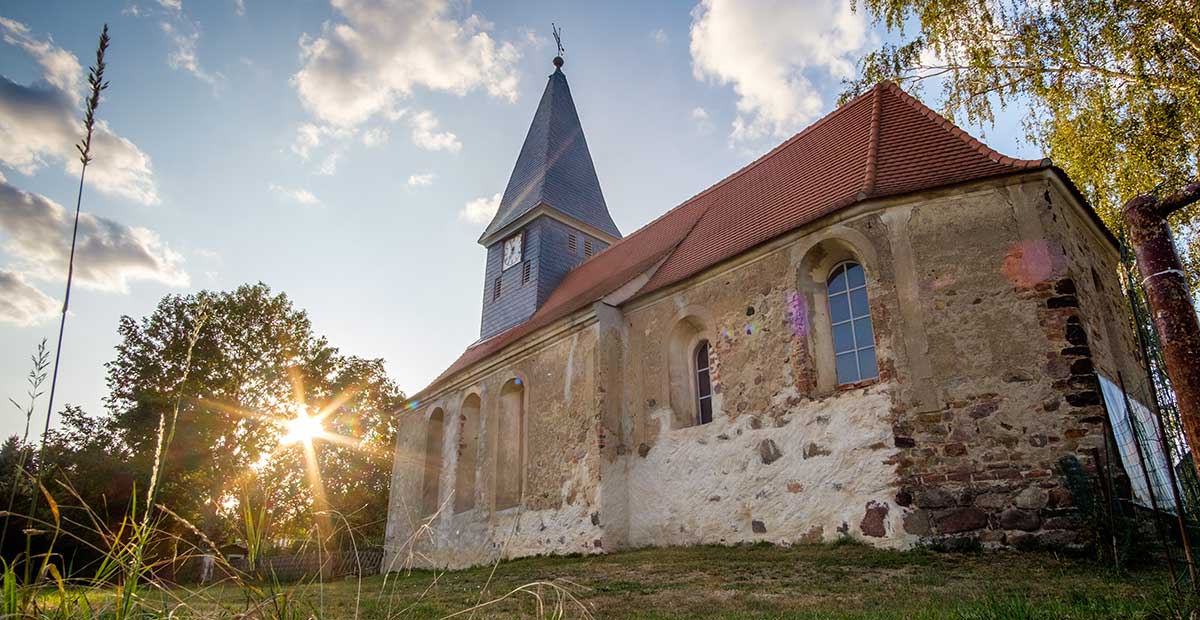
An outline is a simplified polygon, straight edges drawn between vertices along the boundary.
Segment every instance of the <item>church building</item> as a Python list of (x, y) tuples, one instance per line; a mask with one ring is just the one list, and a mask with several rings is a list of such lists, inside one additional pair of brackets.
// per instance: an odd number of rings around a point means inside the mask
[(383, 567), (461, 567), (538, 554), (601, 553), (634, 547), (704, 544), (831, 542), (846, 537), (891, 549), (966, 539), (989, 546), (1068, 545), (1081, 541), (1081, 520), (1065, 470), (1094, 478), (1105, 453), (1105, 412), (1096, 375), (1146, 378), (1120, 287), (1117, 243), (1065, 174), (1048, 160), (1019, 160), (995, 152), (891, 83), (881, 83), (731, 175), (624, 236), (609, 213), (565, 74), (557, 58), (494, 218), (478, 240), (486, 248), (480, 338), (400, 412)]

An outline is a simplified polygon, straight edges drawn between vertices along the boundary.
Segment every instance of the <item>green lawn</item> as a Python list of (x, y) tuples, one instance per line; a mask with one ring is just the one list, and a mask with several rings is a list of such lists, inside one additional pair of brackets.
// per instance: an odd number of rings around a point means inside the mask
[[(317, 615), (323, 618), (412, 619), (440, 618), (513, 593), (509, 597), (475, 611), (474, 618), (537, 617), (537, 593), (542, 597), (545, 617), (553, 617), (559, 596), (552, 584), (569, 592), (563, 617), (582, 617), (584, 610), (594, 618), (956, 618), (967, 619), (1016, 618), (1180, 618), (1181, 601), (1168, 595), (1166, 571), (1146, 568), (1120, 573), (1088, 561), (1047, 553), (997, 553), (949, 554), (883, 551), (857, 545), (781, 547), (762, 546), (647, 549), (604, 556), (523, 559), (483, 568), (458, 571), (419, 571), (403, 575), (285, 587), (277, 601), (287, 606), (248, 616)], [(190, 597), (191, 606), (202, 615), (219, 615), (216, 605), (231, 611), (245, 611), (245, 595), (233, 587), (213, 587)]]

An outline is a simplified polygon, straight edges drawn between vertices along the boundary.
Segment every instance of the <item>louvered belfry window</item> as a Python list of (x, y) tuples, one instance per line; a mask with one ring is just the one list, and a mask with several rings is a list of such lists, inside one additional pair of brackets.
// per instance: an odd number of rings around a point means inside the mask
[(584, 256), (592, 256), (593, 252), (593, 246), (591, 240), (585, 238), (584, 243)]
[(572, 254), (578, 254), (577, 237), (575, 233), (568, 233), (568, 251)]
[(498, 300), (501, 295), (501, 285), (502, 279), (498, 277), (494, 280), (493, 297), (493, 301)]
[(522, 284), (525, 284), (529, 282), (531, 277), (531, 261), (524, 261), (522, 269)]

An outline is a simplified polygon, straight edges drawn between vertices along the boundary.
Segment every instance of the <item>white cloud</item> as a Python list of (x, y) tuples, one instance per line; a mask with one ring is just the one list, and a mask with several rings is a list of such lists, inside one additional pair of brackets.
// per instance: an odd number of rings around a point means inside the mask
[[(20, 85), (0, 75), (0, 162), (24, 174), (32, 174), (52, 161), (61, 162), (67, 174), (78, 175), (80, 165), (75, 145), (82, 137), (78, 103), (81, 99), (81, 79), (67, 56), (75, 57), (47, 41), (38, 41), (29, 37), (27, 28), (18, 22), (3, 20), (0, 25), (6, 34), (5, 41), (28, 51), (44, 69), (44, 80), (31, 85)], [(89, 185), (103, 192), (123, 196), (144, 204), (158, 203), (159, 199), (150, 158), (130, 141), (115, 134), (104, 120), (98, 120), (93, 139), (93, 161), (89, 166), (86, 179)], [(60, 86), (72, 86), (72, 90), (63, 90)], [(102, 103), (99, 113), (102, 117), (104, 108)]]
[(481, 88), (492, 96), (512, 101), (517, 95), (519, 49), (513, 43), (496, 41), (488, 32), (492, 26), (477, 14), (462, 14), (464, 5), (446, 0), (330, 0), (342, 19), (326, 22), (318, 35), (303, 34), (299, 42), (303, 67), (291, 78), (304, 106), (323, 122), (352, 127), (396, 107), (397, 102), (408, 98), (416, 87), (460, 95)]
[(694, 107), (690, 114), (697, 131), (702, 134), (707, 134), (711, 132), (714, 127), (709, 114), (703, 107)]
[(363, 144), (368, 147), (378, 146), (387, 142), (389, 138), (389, 132), (385, 129), (378, 127), (366, 130), (362, 133), (362, 140)]
[(696, 79), (732, 85), (738, 98), (731, 140), (737, 142), (784, 137), (800, 129), (824, 111), (823, 97), (811, 80), (821, 77), (840, 79), (852, 75), (857, 54), (868, 42), (867, 21), (861, 11), (853, 12), (851, 3), (841, 0), (806, 0), (799, 2), (772, 0), (703, 0), (692, 11), (690, 50)]
[(320, 145), (324, 134), (323, 128), (310, 123), (306, 123), (301, 125), (297, 130), (297, 137), (291, 148), (294, 153), (303, 159), (307, 159), (311, 151)]
[(291, 147), (292, 152), (304, 160), (308, 159), (312, 153), (327, 143), (343, 143), (354, 137), (356, 130), (324, 125), (319, 125), (311, 123), (304, 123), (297, 128), (297, 136)]
[(239, 16), (244, 16), (246, 11), (245, 6), (245, 0), (234, 0), (235, 8), (235, 14)]
[(286, 188), (273, 183), (268, 186), (271, 191), (282, 199), (305, 206), (318, 206), (322, 204), (320, 200), (309, 190), (302, 188)]
[(322, 161), (318, 169), (318, 174), (325, 176), (331, 176), (335, 174), (337, 169), (337, 166), (344, 154), (340, 151), (335, 151), (328, 154)]
[(661, 48), (667, 45), (669, 41), (669, 37), (661, 27), (651, 32), (650, 36), (655, 45)]
[(22, 275), (16, 272), (0, 269), (0, 321), (21, 326), (32, 326), (56, 315), (60, 308), (59, 303), (25, 281)]
[(195, 254), (199, 257), (206, 260), (221, 263), (221, 256), (218, 252), (208, 249), (203, 248), (195, 250)]
[(224, 77), (220, 72), (212, 73), (202, 68), (197, 56), (197, 48), (201, 34), (198, 23), (190, 20), (180, 14), (173, 24), (166, 22), (160, 24), (161, 28), (171, 41), (173, 48), (167, 59), (168, 66), (173, 69), (186, 71), (207, 84), (215, 90), (219, 89), (224, 82)]
[(409, 118), (412, 129), (412, 140), (415, 145), (426, 150), (444, 150), (455, 153), (461, 150), (462, 144), (454, 133), (448, 132), (437, 132), (436, 130), (440, 123), (431, 111), (421, 111)]
[(77, 58), (71, 53), (54, 45), (52, 39), (48, 37), (45, 41), (36, 40), (31, 36), (28, 27), (21, 23), (0, 16), (0, 30), (6, 43), (22, 48), (43, 68), (45, 80), (52, 86), (65, 93), (78, 93), (83, 83), (83, 69)]
[(459, 219), (464, 222), (479, 225), (485, 225), (489, 223), (495, 215), (498, 209), (502, 196), (499, 192), (490, 197), (483, 197), (472, 200), (466, 203), (464, 207), (459, 213)]
[(165, 8), (171, 10), (178, 11), (182, 10), (182, 0), (158, 0), (158, 3)]
[(427, 173), (410, 175), (407, 182), (410, 187), (423, 186), (428, 186), (432, 184), (435, 177), (434, 173), (429, 172)]
[[(156, 233), (145, 228), (128, 226), (108, 218), (84, 212), (80, 215), (75, 264), (75, 282), (82, 287), (105, 291), (126, 292), (130, 281), (138, 280), (156, 281), (171, 286), (188, 286), (189, 278), (182, 265), (184, 259), (162, 242)], [(6, 182), (0, 182), (0, 230), (4, 235), (0, 248), (17, 260), (16, 268), (25, 276), (47, 280), (62, 280), (66, 274), (74, 214), (46, 197), (19, 189)]]

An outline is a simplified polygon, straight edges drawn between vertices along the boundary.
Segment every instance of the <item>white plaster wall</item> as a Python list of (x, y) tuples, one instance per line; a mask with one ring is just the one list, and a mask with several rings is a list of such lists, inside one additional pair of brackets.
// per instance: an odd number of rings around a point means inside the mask
[[(658, 440), (646, 456), (629, 455), (630, 545), (654, 546), (765, 541), (778, 543), (832, 541), (845, 534), (882, 546), (909, 547), (917, 540), (902, 530), (903, 509), (894, 504), (898, 481), (894, 465), (887, 462), (899, 452), (893, 446), (888, 385), (878, 385), (842, 393), (820, 401), (804, 401), (776, 419), (761, 415), (762, 428), (753, 429), (749, 412), (732, 420), (723, 415), (709, 424), (669, 431), (670, 410), (664, 409), (653, 415), (663, 425)], [(864, 538), (860, 526), (869, 502), (887, 506), (884, 538)], [(770, 464), (764, 464), (759, 445), (770, 438), (783, 455)], [(766, 532), (754, 533), (751, 521), (761, 521)], [(784, 403), (790, 394), (780, 393), (778, 399)], [(810, 447), (810, 457), (805, 459), (805, 448)]]
[(494, 512), (489, 520), (487, 512), (477, 508), (454, 515), (443, 515), (434, 522), (431, 535), (417, 545), (417, 566), (429, 567), (460, 568), (494, 562), (498, 557), (513, 558), (545, 554), (600, 553), (604, 551), (594, 543), (601, 539), (601, 526), (590, 517), (596, 510), (597, 488), (586, 461), (576, 468), (576, 474), (563, 485), (563, 497), (576, 497), (575, 503), (564, 503), (561, 509), (530, 510), (520, 507)]

